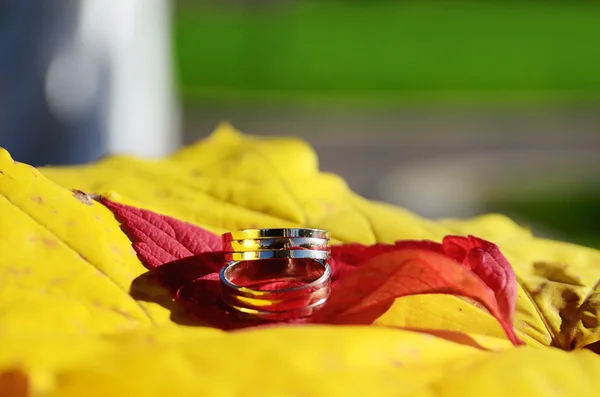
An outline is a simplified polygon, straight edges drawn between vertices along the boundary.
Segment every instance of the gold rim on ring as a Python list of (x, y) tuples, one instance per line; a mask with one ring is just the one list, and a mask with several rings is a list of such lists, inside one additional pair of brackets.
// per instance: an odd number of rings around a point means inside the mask
[(330, 233), (327, 231), (322, 229), (306, 228), (273, 228), (269, 229), (248, 229), (240, 231), (224, 233), (222, 236), (222, 241), (225, 242), (236, 240), (257, 239), (280, 238), (296, 238), (300, 237), (311, 238), (330, 239)]

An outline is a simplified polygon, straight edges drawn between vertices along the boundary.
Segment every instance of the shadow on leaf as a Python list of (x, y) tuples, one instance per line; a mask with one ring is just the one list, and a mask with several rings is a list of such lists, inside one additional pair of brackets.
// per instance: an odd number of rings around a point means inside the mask
[(413, 332), (421, 333), (426, 334), (449, 341), (459, 344), (475, 348), (480, 350), (487, 351), (492, 351), (492, 349), (487, 348), (482, 345), (476, 341), (473, 337), (458, 331), (449, 330), (431, 329), (419, 328), (407, 327), (403, 327), (402, 329)]
[(132, 283), (130, 289), (130, 295), (137, 300), (156, 303), (171, 311), (171, 320), (177, 324), (191, 326), (207, 326), (227, 330), (231, 330), (255, 326), (261, 324), (261, 321), (254, 320), (250, 321), (228, 313), (221, 302), (221, 286), (218, 276), (218, 271), (223, 262), (222, 253), (216, 252), (210, 252), (166, 263), (137, 277)]

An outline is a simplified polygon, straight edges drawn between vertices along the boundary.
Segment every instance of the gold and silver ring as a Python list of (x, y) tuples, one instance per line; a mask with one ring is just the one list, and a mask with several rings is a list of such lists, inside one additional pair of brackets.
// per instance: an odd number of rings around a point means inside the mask
[(326, 230), (302, 228), (289, 228), (287, 229), (252, 229), (222, 234), (222, 240), (226, 263), (220, 271), (220, 279), (222, 286), (222, 300), (229, 310), (243, 316), (272, 321), (290, 320), (310, 316), (314, 311), (325, 303), (331, 291), (331, 269), (328, 261), (330, 257), (329, 234)]

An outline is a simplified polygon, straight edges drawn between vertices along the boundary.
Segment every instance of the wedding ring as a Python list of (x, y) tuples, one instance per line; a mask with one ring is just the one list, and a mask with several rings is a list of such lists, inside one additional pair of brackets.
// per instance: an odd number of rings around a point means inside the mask
[(274, 228), (272, 229), (250, 229), (234, 232), (226, 233), (222, 235), (222, 241), (225, 242), (236, 240), (256, 239), (275, 238), (291, 238), (302, 237), (311, 238), (330, 239), (330, 234), (327, 230), (308, 228)]
[(222, 287), (221, 294), (222, 300), (229, 310), (239, 315), (269, 320), (283, 320), (300, 318), (312, 315), (313, 311), (324, 304), (329, 296), (331, 288), (331, 269), (327, 261), (330, 257), (329, 234), (326, 230), (301, 228), (289, 228), (285, 229), (251, 229), (222, 234), (223, 251), (226, 263), (219, 274)]
[(298, 237), (279, 237), (275, 238), (248, 239), (238, 240), (223, 241), (223, 251), (228, 253), (239, 252), (246, 252), (272, 250), (281, 250), (304, 249), (322, 251), (329, 251), (330, 249), (328, 239), (320, 238)]
[[(282, 320), (310, 316), (314, 310), (324, 304), (330, 293), (330, 286), (331, 268), (327, 262), (310, 259), (271, 259), (257, 266), (256, 262), (240, 261), (232, 261), (220, 270), (220, 279), (223, 287), (222, 292), (222, 300), (231, 309), (238, 313), (267, 320)], [(281, 284), (285, 285), (282, 289)]]
[(322, 251), (303, 249), (299, 249), (297, 250), (268, 250), (245, 252), (235, 252), (225, 253), (224, 256), (226, 261), (245, 261), (265, 259), (290, 258), (291, 259), (308, 259), (325, 260), (330, 258), (330, 250)]

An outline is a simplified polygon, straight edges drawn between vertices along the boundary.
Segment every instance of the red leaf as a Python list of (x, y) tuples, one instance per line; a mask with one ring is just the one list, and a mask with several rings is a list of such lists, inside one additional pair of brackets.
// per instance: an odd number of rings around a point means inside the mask
[(349, 273), (355, 270), (356, 266), (373, 257), (379, 254), (392, 251), (396, 248), (392, 245), (384, 244), (375, 244), (370, 246), (366, 246), (361, 244), (353, 244), (335, 245), (331, 247), (331, 258), (329, 262), (332, 269), (332, 278), (334, 282), (344, 277)]
[[(468, 297), (481, 303), (496, 317), (513, 343), (520, 343), (512, 329), (516, 300), (516, 280), (511, 267), (495, 245), (481, 239), (450, 236), (441, 244), (429, 241), (400, 241), (395, 244), (377, 244), (370, 246), (351, 244), (333, 246), (331, 251), (332, 283), (332, 294), (325, 307), (309, 321), (368, 324), (386, 311), (396, 297), (414, 294), (433, 293), (446, 293)], [(261, 322), (242, 320), (228, 314), (221, 305), (220, 294), (221, 288), (217, 273), (224, 263), (220, 237), (197, 226), (166, 216), (118, 203), (102, 198), (102, 203), (112, 210), (131, 240), (133, 247), (144, 264), (177, 299), (202, 322), (224, 329), (234, 329), (257, 325)]]
[(482, 279), (489, 288), (493, 290), (502, 316), (508, 323), (513, 323), (516, 309), (517, 289), (517, 283), (515, 273), (507, 259), (503, 256), (498, 247), (492, 243), (473, 236), (464, 237), (458, 236), (446, 236), (442, 243), (446, 255), (461, 263)]
[(322, 309), (313, 316), (310, 322), (341, 324), (370, 324), (391, 306), (395, 298), (417, 294), (441, 293), (465, 296), (482, 304), (500, 323), (509, 339), (516, 345), (522, 344), (514, 332), (513, 325), (505, 320), (501, 314), (493, 292), (479, 277), (455, 261), (440, 254), (426, 250), (400, 248), (394, 251), (385, 252), (370, 259), (363, 263), (352, 272), (347, 274), (339, 283)]
[(444, 255), (444, 247), (439, 243), (427, 240), (420, 240), (422, 241), (414, 240), (401, 240), (403, 241), (398, 241), (393, 245), (398, 249), (409, 249), (409, 248), (426, 250), (435, 252)]
[(517, 289), (517, 282), (515, 274), (510, 264), (495, 244), (473, 236), (446, 236), (441, 244), (425, 241), (405, 241), (396, 243), (396, 247), (414, 247), (440, 253), (455, 260), (477, 275), (494, 293), (502, 319), (508, 323), (513, 323), (516, 309)]
[(101, 202), (107, 207), (112, 210), (118, 220), (122, 223), (122, 227), (133, 242), (133, 247), (145, 266), (149, 268), (154, 268), (173, 261), (208, 252), (221, 251), (221, 238), (217, 235), (194, 225), (164, 215), (160, 215), (151, 211), (137, 208), (111, 201), (105, 198), (101, 198)]
[(331, 257), (330, 264), (332, 268), (332, 277), (334, 281), (344, 277), (348, 273), (354, 270), (358, 266), (377, 255), (388, 252), (392, 252), (401, 249), (412, 248), (430, 250), (443, 254), (443, 248), (441, 244), (430, 241), (404, 240), (398, 241), (394, 244), (386, 244), (380, 243), (368, 246), (355, 243), (349, 244), (335, 245), (331, 247)]
[[(221, 286), (218, 273), (224, 262), (220, 237), (202, 228), (170, 217), (101, 198), (101, 202), (107, 207), (112, 210), (125, 232), (132, 241), (132, 245), (144, 265), (151, 271), (154, 278), (143, 275), (134, 280), (134, 284), (147, 285), (149, 278), (155, 280), (168, 289), (177, 300), (194, 318), (172, 319), (185, 325), (208, 325), (226, 330), (230, 330), (261, 325), (265, 321), (241, 319), (227, 312), (221, 303)], [(265, 284), (261, 289), (289, 287), (296, 284), (285, 284)], [(140, 291), (136, 287), (136, 295), (139, 299), (148, 300), (150, 296), (140, 296)], [(155, 301), (167, 307), (171, 302)], [(307, 321), (306, 319), (287, 321), (297, 323)], [(298, 305), (298, 302), (287, 302), (291, 305)]]

